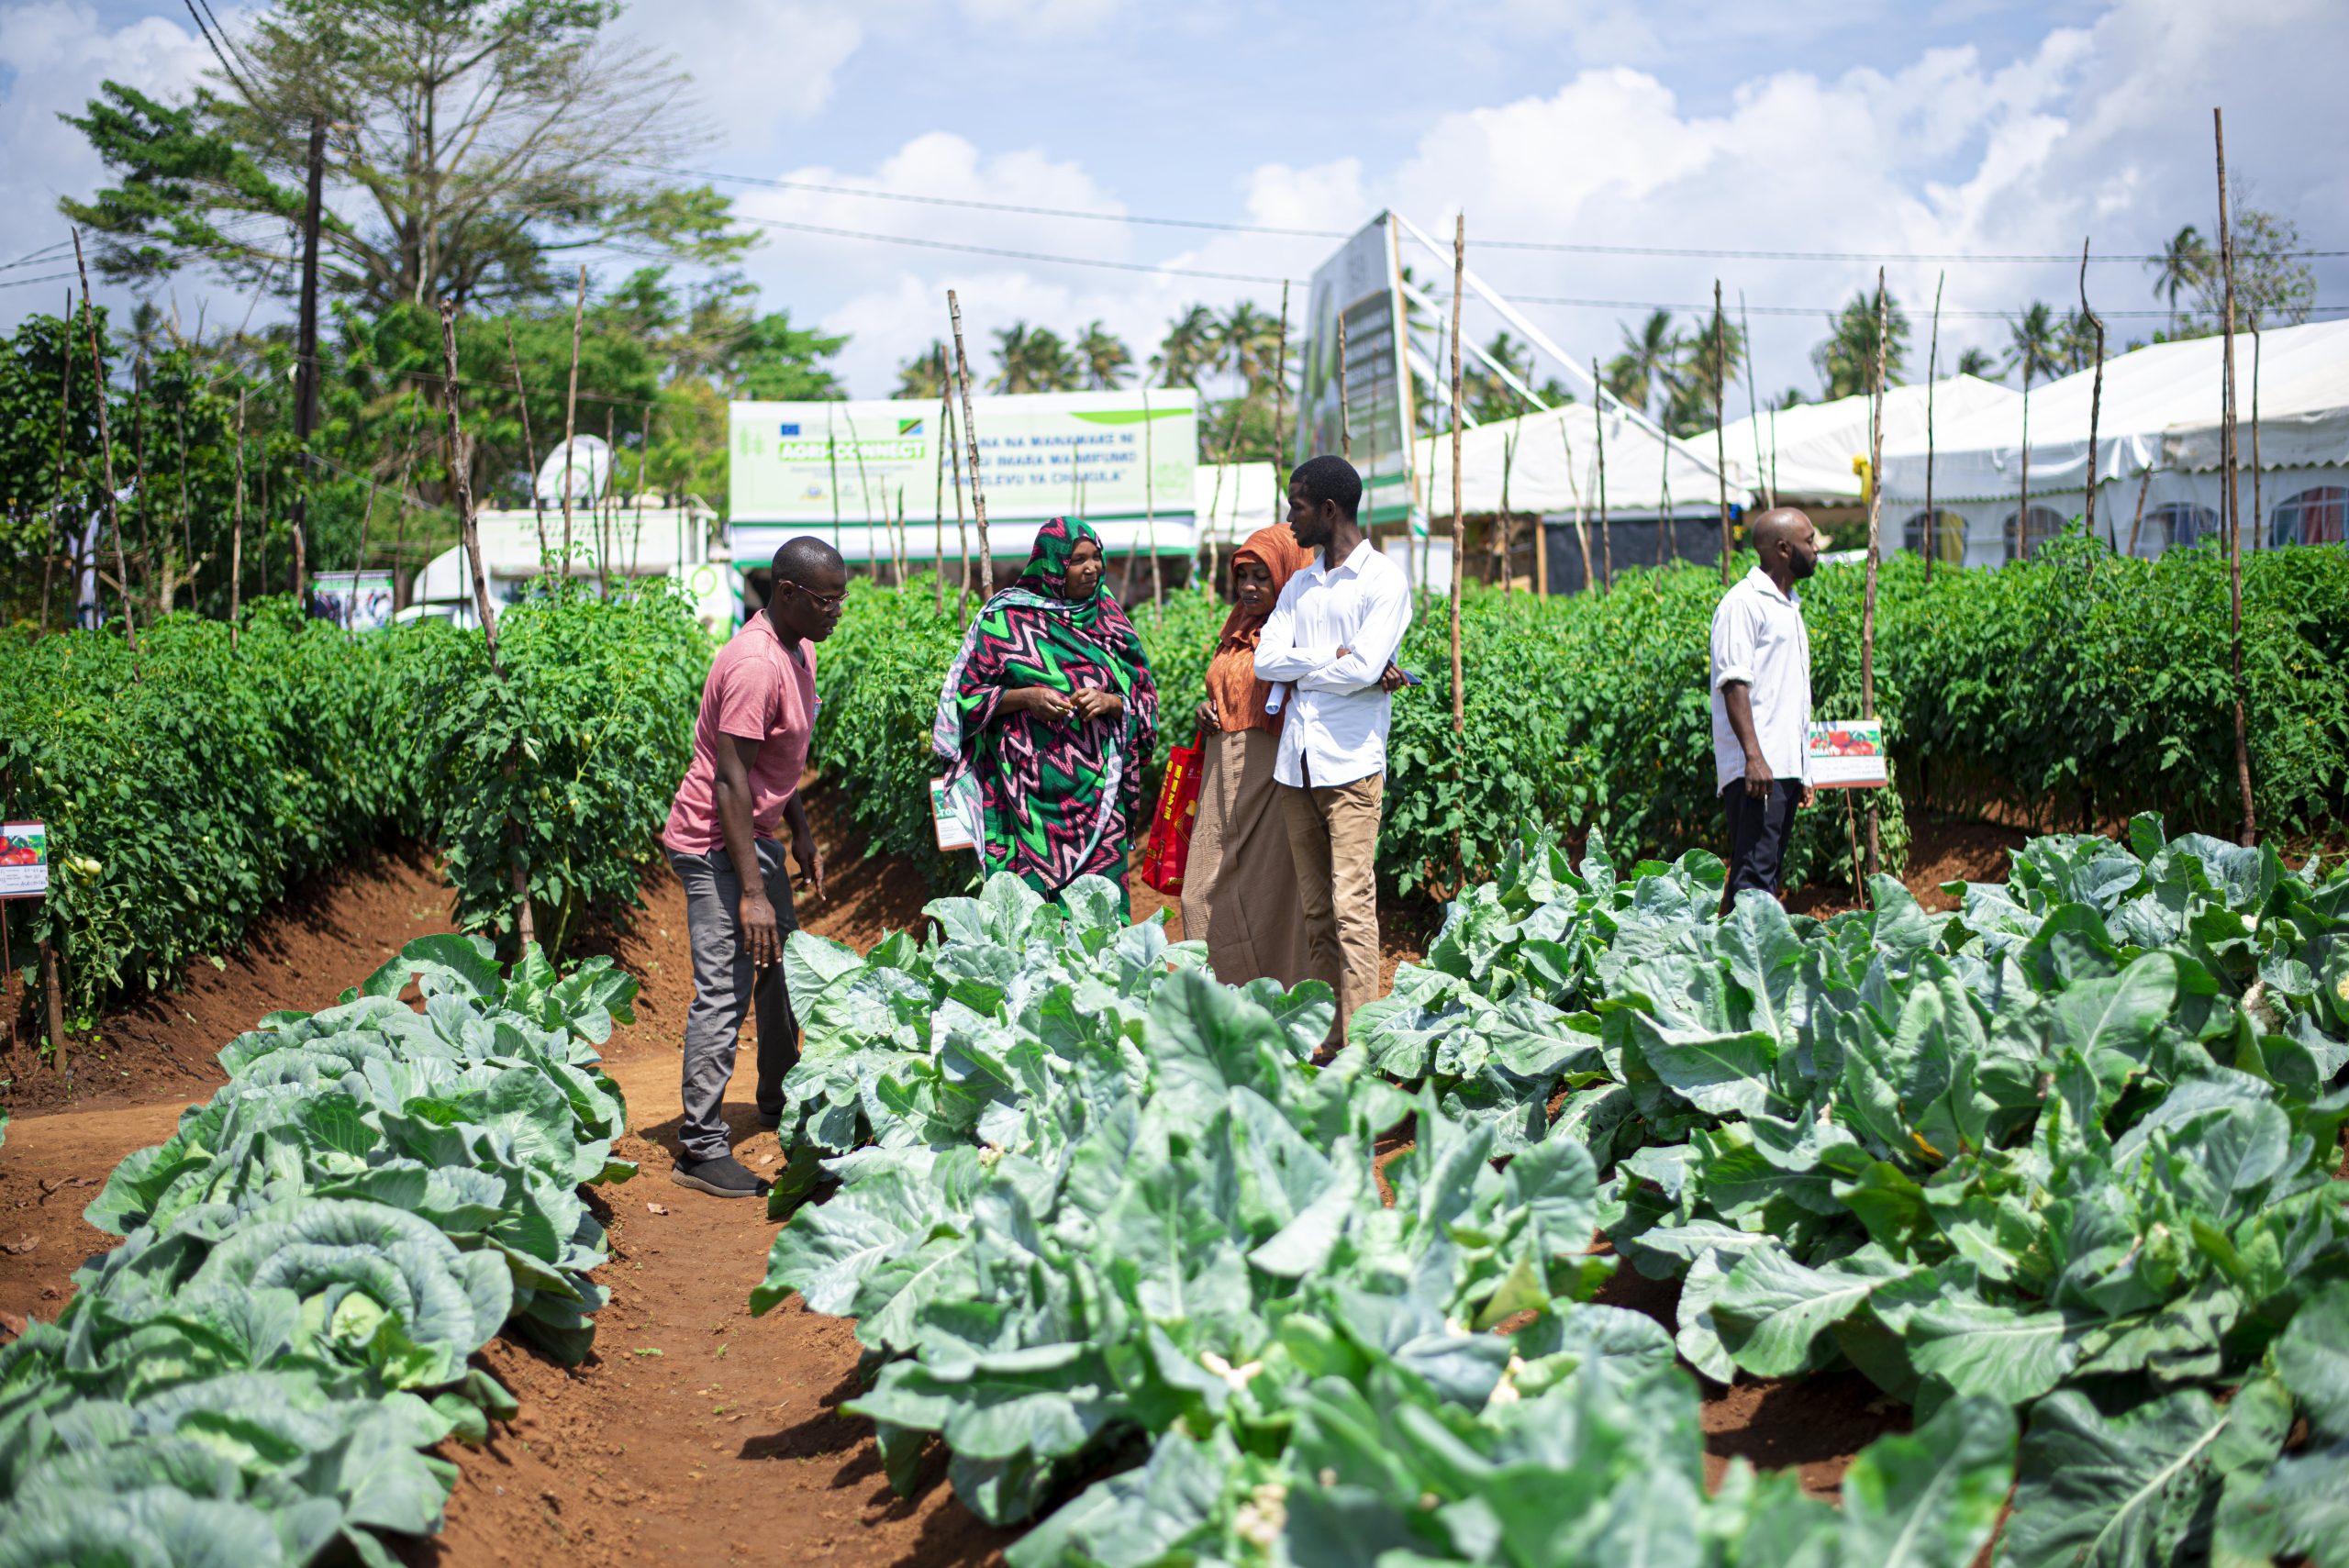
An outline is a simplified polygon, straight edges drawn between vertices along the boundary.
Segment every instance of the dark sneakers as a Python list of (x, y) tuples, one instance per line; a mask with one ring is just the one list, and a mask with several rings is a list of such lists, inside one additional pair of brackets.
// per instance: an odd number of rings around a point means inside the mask
[(756, 1176), (729, 1154), (698, 1162), (680, 1158), (673, 1167), (670, 1178), (674, 1184), (718, 1197), (730, 1198), (760, 1196), (767, 1192), (769, 1184)]

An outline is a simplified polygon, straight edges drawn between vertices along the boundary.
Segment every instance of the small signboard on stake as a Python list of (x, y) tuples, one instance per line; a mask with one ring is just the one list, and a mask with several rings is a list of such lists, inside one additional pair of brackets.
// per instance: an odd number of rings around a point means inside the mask
[(930, 794), (937, 848), (947, 852), (976, 849), (976, 840), (971, 827), (967, 806), (975, 803), (958, 798), (965, 793), (975, 795), (975, 787), (966, 774), (963, 779), (952, 783), (943, 776), (930, 780)]
[(1885, 787), (1888, 782), (1880, 718), (1814, 721), (1809, 726), (1808, 751), (1811, 783), (1817, 789)]
[(12, 822), (0, 825), (0, 899), (45, 897), (50, 881), (45, 824), (38, 822)]

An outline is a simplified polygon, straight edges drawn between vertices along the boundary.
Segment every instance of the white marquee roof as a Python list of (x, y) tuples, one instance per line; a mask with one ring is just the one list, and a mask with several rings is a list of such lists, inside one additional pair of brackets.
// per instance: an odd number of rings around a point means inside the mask
[[(1781, 499), (1861, 500), (1862, 484), (1852, 460), (1867, 456), (1870, 445), (1871, 398), (1859, 395), (1824, 403), (1792, 406), (1731, 422), (1721, 432), (1729, 459), (1759, 479), (1768, 475)], [(1953, 426), (1996, 410), (2017, 407), (2021, 395), (2000, 384), (1962, 374), (1931, 385), (1932, 417), (1944, 447)], [(1887, 388), (1884, 401), (1884, 444), (1887, 454), (1909, 445), (1923, 448), (1929, 386), (1921, 383)], [(1714, 437), (1709, 432), (1689, 439), (1700, 451), (1712, 451)]]

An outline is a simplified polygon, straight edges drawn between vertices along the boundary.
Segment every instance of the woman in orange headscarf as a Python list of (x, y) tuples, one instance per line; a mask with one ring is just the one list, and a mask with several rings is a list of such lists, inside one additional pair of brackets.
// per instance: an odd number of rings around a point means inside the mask
[(1254, 653), (1263, 627), (1288, 580), (1313, 559), (1285, 525), (1256, 531), (1232, 554), (1230, 570), (1233, 604), (1206, 675), (1207, 697), (1197, 708), (1204, 756), (1197, 811), (1184, 881), (1182, 913), (1186, 938), (1207, 940), (1212, 970), (1219, 979), (1235, 984), (1264, 976), (1292, 987), (1310, 973), (1303, 917), (1284, 817), (1273, 786), (1281, 721), (1273, 685), (1254, 676)]

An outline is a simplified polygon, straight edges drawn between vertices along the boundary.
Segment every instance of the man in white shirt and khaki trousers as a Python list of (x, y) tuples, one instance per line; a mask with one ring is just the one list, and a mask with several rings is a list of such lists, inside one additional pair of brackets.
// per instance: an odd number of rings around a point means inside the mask
[(1337, 995), (1337, 1015), (1326, 1046), (1341, 1045), (1353, 1012), (1378, 995), (1382, 971), (1374, 870), (1391, 714), (1389, 670), (1409, 622), (1411, 608), (1408, 579), (1366, 537), (1356, 519), (1364, 485), (1356, 470), (1342, 458), (1322, 454), (1297, 467), (1288, 482), (1289, 526), (1300, 546), (1321, 552), (1314, 563), (1289, 579), (1264, 626), (1254, 658), (1258, 678), (1281, 684), (1286, 715), (1275, 772), (1299, 886), (1313, 977), (1329, 982)]
[(1728, 820), (1731, 851), (1720, 910), (1726, 916), (1738, 892), (1753, 887), (1776, 896), (1785, 849), (1796, 809), (1812, 802), (1807, 735), (1811, 713), (1809, 639), (1796, 584), (1816, 572), (1820, 542), (1812, 522), (1798, 508), (1784, 507), (1760, 513), (1751, 527), (1757, 563), (1724, 594), (1714, 613), (1710, 637), (1710, 699), (1717, 785)]

